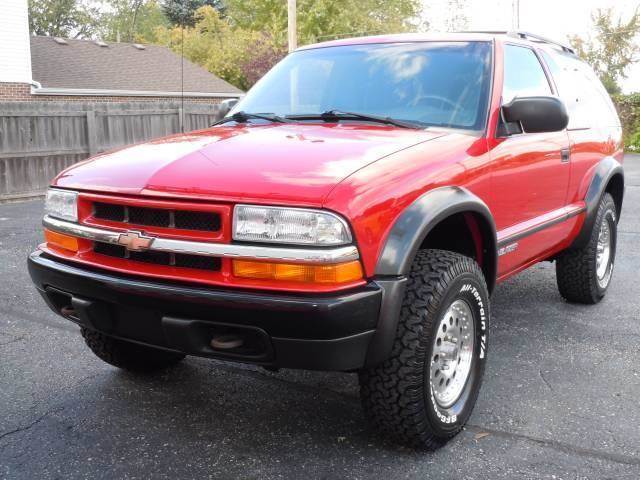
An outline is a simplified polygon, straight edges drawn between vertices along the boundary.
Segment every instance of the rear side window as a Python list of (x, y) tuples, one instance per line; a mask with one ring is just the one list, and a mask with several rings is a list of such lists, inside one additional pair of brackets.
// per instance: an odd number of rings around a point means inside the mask
[(615, 108), (607, 92), (596, 75), (590, 67), (574, 55), (567, 52), (551, 52), (543, 51), (542, 54), (556, 83), (560, 97), (566, 104), (570, 119), (568, 129), (581, 129), (595, 127), (611, 127), (620, 125)]
[(532, 49), (524, 47), (506, 44), (504, 54), (504, 72), (503, 103), (509, 103), (514, 97), (539, 96), (550, 96), (552, 93), (548, 80), (538, 58)]

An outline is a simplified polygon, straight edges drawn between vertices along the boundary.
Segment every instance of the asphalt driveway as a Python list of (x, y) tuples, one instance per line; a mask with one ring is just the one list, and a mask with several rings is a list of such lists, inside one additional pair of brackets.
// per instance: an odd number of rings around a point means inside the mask
[(29, 281), (24, 259), (41, 239), (42, 201), (0, 205), (0, 478), (377, 478), (569, 479), (640, 478), (640, 195), (640, 156), (626, 159), (627, 191), (619, 231), (617, 264), (609, 295), (597, 306), (578, 306), (565, 303), (556, 291), (554, 265), (543, 263), (499, 286), (493, 298), (489, 361), (480, 397), (467, 430), (435, 454), (403, 449), (373, 435), (365, 424), (358, 401), (356, 375), (285, 371), (273, 373), (257, 368), (192, 358), (175, 368), (151, 377), (140, 377), (117, 370), (99, 361), (85, 346), (75, 326), (49, 312)]

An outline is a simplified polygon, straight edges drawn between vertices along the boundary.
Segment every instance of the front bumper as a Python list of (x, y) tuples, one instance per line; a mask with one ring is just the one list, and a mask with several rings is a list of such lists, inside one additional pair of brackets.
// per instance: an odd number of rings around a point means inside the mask
[[(30, 255), (28, 262), (31, 278), (47, 303), (55, 312), (87, 328), (97, 330), (111, 336), (186, 354), (245, 362), (274, 367), (345, 371), (357, 369), (384, 358), (390, 346), (375, 335), (377, 331), (389, 335), (389, 321), (395, 322), (397, 299), (404, 281), (371, 282), (355, 290), (328, 295), (301, 295), (247, 292), (199, 287), (185, 284), (153, 282), (133, 277), (116, 275), (59, 260), (38, 251)], [(242, 348), (223, 351), (210, 346), (211, 338), (222, 334), (231, 334), (246, 339)]]

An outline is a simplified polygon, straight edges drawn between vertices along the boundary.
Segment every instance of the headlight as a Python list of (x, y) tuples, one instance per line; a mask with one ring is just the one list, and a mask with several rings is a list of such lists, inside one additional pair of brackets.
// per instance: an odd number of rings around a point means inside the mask
[(233, 239), (241, 241), (282, 243), (324, 246), (346, 244), (351, 243), (352, 239), (349, 228), (343, 219), (332, 213), (316, 210), (293, 208), (264, 207), (245, 205), (236, 205), (234, 212), (234, 218)]
[(77, 192), (55, 189), (51, 188), (47, 190), (45, 204), (45, 213), (50, 216), (60, 219), (74, 222), (78, 222), (77, 205)]

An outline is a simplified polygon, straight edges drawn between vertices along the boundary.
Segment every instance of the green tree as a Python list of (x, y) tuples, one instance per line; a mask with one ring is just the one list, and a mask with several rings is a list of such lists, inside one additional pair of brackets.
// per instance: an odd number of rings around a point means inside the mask
[(106, 0), (106, 9), (102, 19), (99, 31), (101, 38), (107, 41), (143, 42), (151, 42), (155, 37), (155, 30), (159, 27), (170, 25), (159, 4), (156, 0)]
[(164, 0), (163, 5), (163, 9), (166, 16), (172, 25), (185, 25), (192, 26), (196, 23), (195, 14), (198, 9), (204, 6), (210, 6), (217, 10), (220, 14), (224, 14), (224, 5), (222, 0)]
[[(242, 89), (248, 88), (287, 53), (287, 2), (283, 0), (224, 0), (225, 11), (222, 15), (217, 8), (207, 5), (196, 10), (191, 25), (186, 22), (184, 29), (179, 22), (170, 27), (160, 25), (146, 41), (167, 45), (193, 62), (203, 66), (213, 73)], [(418, 26), (421, 10), (421, 0), (298, 0), (298, 35), (300, 45), (347, 36), (408, 31)], [(165, 13), (168, 2), (164, 1), (163, 5)]]
[(100, 15), (98, 7), (92, 2), (80, 0), (29, 0), (28, 6), (30, 31), (35, 35), (46, 35), (60, 37), (88, 38), (94, 34), (100, 23)]
[[(421, 5), (421, 0), (298, 0), (297, 5), (298, 20), (297, 21), (299, 44), (306, 44), (345, 36), (349, 36), (408, 31), (417, 28)], [(226, 0), (227, 14), (233, 24), (241, 28), (265, 32), (279, 45), (285, 45), (287, 37), (287, 2), (283, 0)]]
[(614, 19), (613, 9), (597, 9), (592, 15), (595, 33), (593, 37), (574, 36), (569, 39), (576, 49), (577, 53), (593, 67), (608, 91), (612, 94), (620, 93), (620, 81), (626, 78), (627, 68), (638, 61), (639, 49), (635, 39), (640, 31), (640, 13), (637, 8), (629, 20), (623, 21), (621, 17)]
[(231, 24), (229, 20), (220, 16), (217, 10), (207, 5), (197, 10), (194, 18), (195, 22), (193, 27), (182, 27), (178, 25), (170, 28), (162, 27), (156, 29), (156, 43), (167, 45), (179, 54), (184, 54), (185, 58), (202, 66), (212, 73), (242, 89), (247, 89), (286, 53), (275, 45), (268, 34), (240, 28)]

